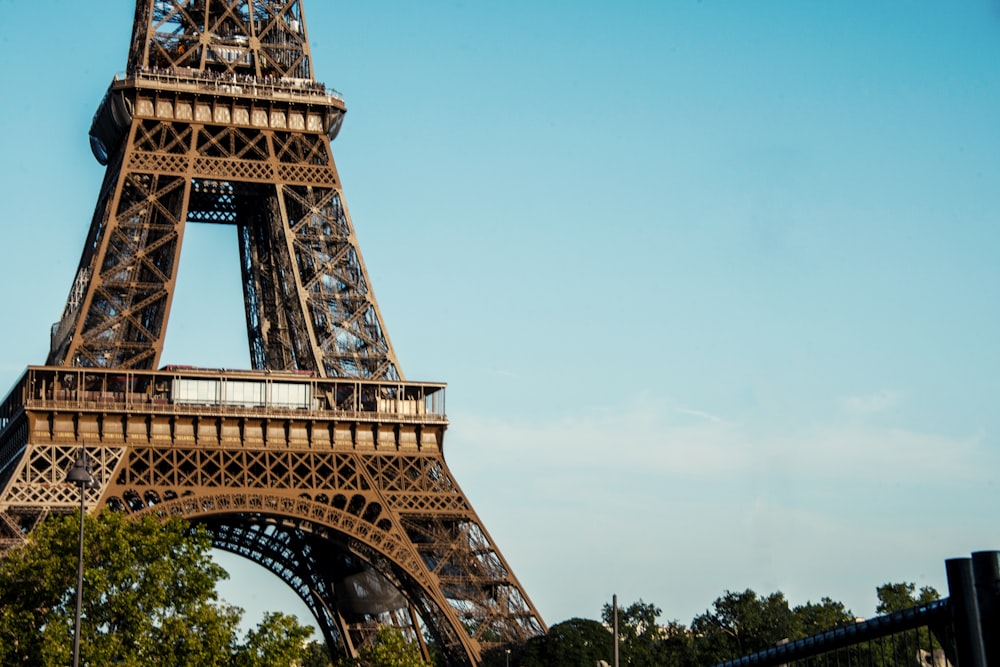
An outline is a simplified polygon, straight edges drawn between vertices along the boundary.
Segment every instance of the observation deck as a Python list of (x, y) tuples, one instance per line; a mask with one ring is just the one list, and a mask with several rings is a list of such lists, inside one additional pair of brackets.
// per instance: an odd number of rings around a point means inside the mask
[(91, 368), (30, 366), (0, 405), (0, 480), (28, 442), (66, 444), (83, 442), (89, 447), (111, 446), (176, 445), (217, 448), (258, 449), (277, 448), (366, 451), (403, 451), (440, 454), (447, 419), (445, 411), (445, 384), (316, 377), (307, 372), (266, 372), (169, 366), (157, 371), (133, 371)]
[(332, 142), (340, 132), (346, 111), (343, 95), (314, 80), (286, 77), (260, 77), (230, 72), (212, 72), (183, 67), (166, 69), (141, 67), (132, 72), (116, 74), (93, 118), (90, 133), (92, 151), (103, 166), (120, 146), (134, 118), (241, 126), (249, 128), (326, 134)]
[(218, 73), (190, 68), (176, 68), (164, 69), (143, 67), (130, 74), (117, 72), (111, 85), (111, 89), (131, 87), (217, 95), (226, 95), (289, 101), (334, 107), (345, 110), (344, 95), (312, 79), (284, 77), (265, 77), (228, 73)]

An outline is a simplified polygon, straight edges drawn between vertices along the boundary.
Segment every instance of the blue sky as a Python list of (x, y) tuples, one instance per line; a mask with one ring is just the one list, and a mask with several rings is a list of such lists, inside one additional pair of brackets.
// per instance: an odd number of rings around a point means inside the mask
[[(349, 113), (333, 149), (361, 246), (402, 369), (409, 379), (448, 382), (448, 463), (547, 623), (597, 615), (614, 592), (626, 603), (643, 597), (686, 624), (726, 590), (782, 591), (795, 604), (830, 596), (864, 617), (874, 613), (876, 585), (907, 580), (945, 590), (943, 559), (1000, 547), (996, 518), (1000, 456), (1000, 300), (1000, 3), (993, 1), (618, 0), (485, 3), (311, 0), (304, 4), (318, 78), (345, 95)], [(124, 0), (1, 2), (0, 48), (13, 60), (0, 73), (0, 150), (4, 157), (0, 267), (6, 317), (0, 331), (0, 383), (9, 386), (25, 365), (45, 361), (49, 327), (64, 306), (103, 174), (86, 144), (90, 120), (113, 74), (125, 66), (133, 4)], [(163, 363), (247, 367), (235, 234), (230, 228), (190, 225), (187, 229)], [(227, 561), (235, 577), (223, 594), (255, 614), (276, 604), (304, 613), (264, 572)]]

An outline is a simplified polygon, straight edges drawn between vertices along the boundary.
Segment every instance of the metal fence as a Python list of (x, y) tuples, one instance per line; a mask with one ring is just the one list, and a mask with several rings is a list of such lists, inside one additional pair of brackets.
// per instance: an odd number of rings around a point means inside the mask
[(945, 562), (949, 596), (939, 601), (845, 626), (801, 640), (780, 644), (769, 649), (722, 663), (716, 667), (895, 667), (1000, 667), (1000, 551), (975, 552), (968, 558), (949, 559)]

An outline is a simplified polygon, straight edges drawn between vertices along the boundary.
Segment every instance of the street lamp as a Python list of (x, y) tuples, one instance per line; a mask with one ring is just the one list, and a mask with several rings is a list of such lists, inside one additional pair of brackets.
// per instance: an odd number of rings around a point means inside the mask
[(90, 468), (90, 461), (84, 448), (67, 474), (66, 482), (77, 485), (80, 492), (80, 522), (78, 572), (76, 594), (76, 603), (74, 637), (73, 644), (73, 667), (79, 667), (80, 632), (82, 605), (84, 539), (84, 521), (86, 489), (97, 485)]
[(508, 647), (508, 649), (506, 649), (506, 667), (509, 667), (510, 663), (510, 655), (511, 651)]

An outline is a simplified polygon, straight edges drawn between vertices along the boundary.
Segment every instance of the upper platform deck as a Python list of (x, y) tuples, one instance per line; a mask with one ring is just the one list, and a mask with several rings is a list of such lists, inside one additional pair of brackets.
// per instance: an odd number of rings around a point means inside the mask
[(184, 68), (163, 69), (142, 67), (133, 72), (116, 74), (111, 86), (114, 89), (133, 87), (180, 91), (192, 93), (286, 101), (334, 107), (341, 110), (345, 109), (344, 97), (336, 90), (328, 89), (323, 83), (308, 79), (284, 77), (259, 77), (228, 72), (216, 72)]
[(52, 411), (227, 415), (380, 422), (446, 423), (444, 383), (391, 382), (338, 378), (318, 378), (307, 372), (269, 372), (168, 366), (158, 371), (131, 371), (110, 369), (29, 366), (0, 405), (0, 433), (25, 410)]

